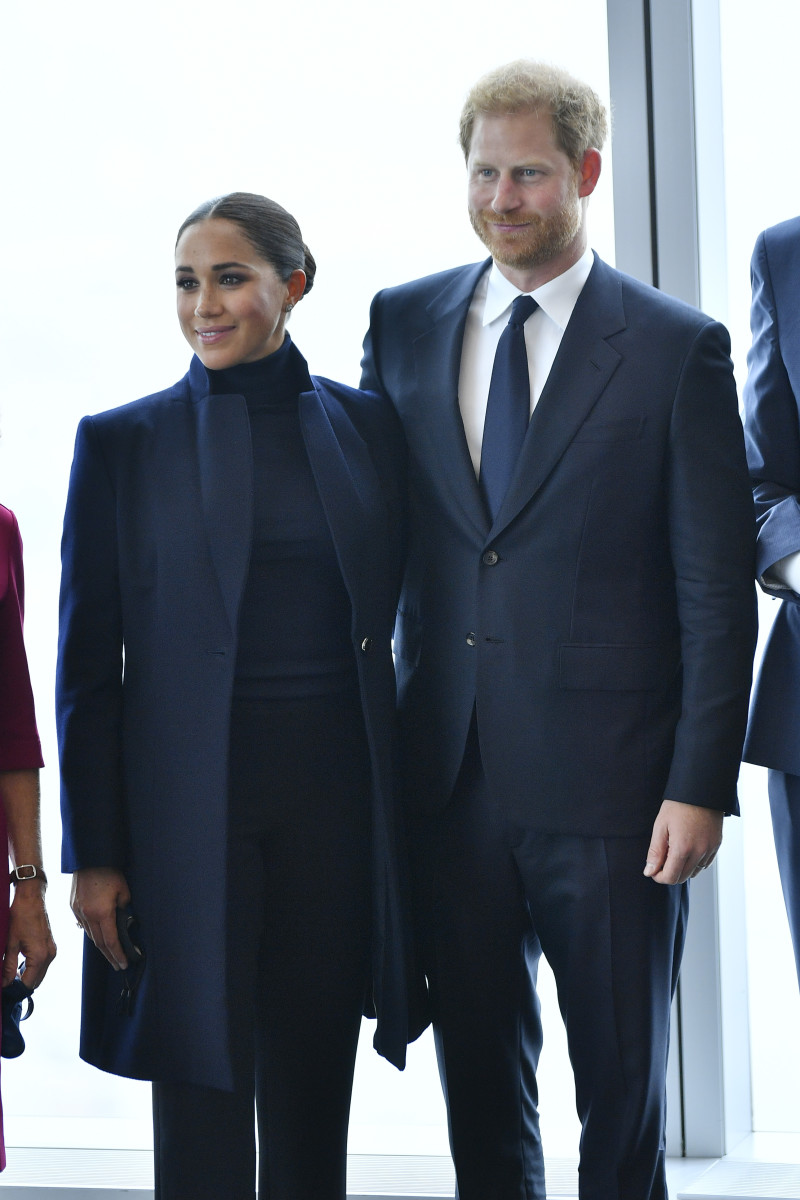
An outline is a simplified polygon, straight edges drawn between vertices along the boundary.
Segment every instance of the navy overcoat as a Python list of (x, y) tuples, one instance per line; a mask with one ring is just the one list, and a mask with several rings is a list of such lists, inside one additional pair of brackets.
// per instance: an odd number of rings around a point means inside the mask
[[(253, 502), (252, 455), (246, 402), (240, 395), (210, 395), (206, 370), (195, 357), (185, 378), (170, 389), (80, 422), (65, 517), (56, 715), (62, 764), (63, 870), (108, 866), (123, 870), (130, 886), (148, 963), (130, 1017), (118, 1012), (121, 980), (89, 941), (85, 949), (81, 1057), (102, 1069), (132, 1077), (231, 1088), (227, 1043), (225, 957), (226, 803), (229, 728), (239, 605), (248, 570)], [(420, 1031), (408, 1029), (406, 940), (401, 906), (395, 802), (394, 681), (391, 640), (401, 560), (403, 442), (396, 419), (387, 401), (314, 376), (311, 390), (299, 396), (301, 428), (352, 605), (352, 635), (371, 758), (373, 791), (373, 996), (378, 1016), (375, 1048), (402, 1067), (407, 1040)]]

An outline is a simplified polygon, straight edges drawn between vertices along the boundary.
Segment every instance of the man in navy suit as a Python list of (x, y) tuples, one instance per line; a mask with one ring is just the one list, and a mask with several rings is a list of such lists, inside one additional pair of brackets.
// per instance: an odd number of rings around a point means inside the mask
[(758, 526), (757, 573), (764, 590), (783, 599), (768, 638), (754, 695), (744, 755), (747, 761), (769, 767), (768, 788), (777, 856), (800, 982), (800, 304), (800, 217), (765, 230), (757, 240), (751, 263), (752, 300), (751, 321), (753, 340), (748, 360), (749, 372), (744, 391), (747, 455), (755, 497)]
[[(581, 1123), (580, 1195), (585, 1200), (665, 1200), (664, 1101), (670, 1003), (680, 960), (686, 916), (686, 881), (712, 862), (721, 840), (723, 813), (733, 813), (754, 645), (754, 522), (726, 330), (703, 314), (611, 269), (587, 249), (586, 206), (600, 175), (606, 113), (592, 90), (556, 69), (522, 61), (494, 71), (473, 87), (461, 116), (470, 217), (492, 258), (381, 292), (374, 300), (363, 362), (363, 383), (390, 396), (402, 418), (410, 450), (411, 535), (395, 642), (419, 918), (460, 1200), (545, 1200), (545, 1184), (538, 1128), (536, 1068), (542, 1038), (535, 981), (542, 951), (554, 970), (567, 1031)], [(526, 406), (521, 431), (507, 418), (522, 394)]]

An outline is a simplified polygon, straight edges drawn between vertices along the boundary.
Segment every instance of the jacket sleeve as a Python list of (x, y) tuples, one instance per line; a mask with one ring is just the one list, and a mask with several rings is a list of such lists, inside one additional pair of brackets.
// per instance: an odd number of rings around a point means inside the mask
[(762, 233), (757, 240), (751, 263), (752, 302), (750, 318), (753, 341), (748, 356), (748, 376), (744, 389), (744, 413), (747, 456), (756, 507), (758, 536), (756, 569), (763, 587), (771, 593), (800, 602), (799, 598), (787, 588), (772, 586), (764, 579), (765, 573), (779, 560), (800, 549), (800, 422), (798, 418), (798, 400), (793, 391), (781, 350), (779, 320), (773, 286), (767, 237)]
[(0, 770), (14, 770), (36, 768), (43, 765), (34, 711), (34, 704), (23, 637), (24, 583), (21, 539), (16, 519), (9, 510), (3, 508), (0, 513), (0, 660), (3, 669), (0, 678)]
[(118, 563), (115, 491), (92, 418), (85, 418), (79, 425), (68, 493), (62, 542), (62, 571), (56, 693), (56, 709), (61, 775), (62, 832), (62, 870), (71, 871), (86, 867), (125, 867), (125, 841), (122, 779), (122, 713), (123, 635)]
[(754, 579), (755, 525), (727, 333), (723, 326), (710, 321), (698, 333), (686, 356), (673, 407), (669, 444), (669, 535), (677, 598), (683, 674), (681, 712), (676, 729), (673, 758), (664, 797), (730, 812), (736, 812), (736, 783), (746, 722), (757, 626)]

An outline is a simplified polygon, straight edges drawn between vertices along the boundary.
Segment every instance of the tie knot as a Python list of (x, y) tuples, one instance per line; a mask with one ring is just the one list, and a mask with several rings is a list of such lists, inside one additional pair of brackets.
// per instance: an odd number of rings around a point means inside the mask
[(537, 302), (531, 295), (520, 295), (513, 301), (508, 324), (512, 326), (519, 327), (523, 326), (528, 319), (538, 306)]

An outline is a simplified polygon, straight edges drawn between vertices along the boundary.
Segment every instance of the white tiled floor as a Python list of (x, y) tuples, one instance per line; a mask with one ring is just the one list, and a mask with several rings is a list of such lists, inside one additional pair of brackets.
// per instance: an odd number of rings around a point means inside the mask
[[(5, 1200), (120, 1200), (124, 1196), (146, 1200), (152, 1196), (152, 1155), (149, 1149), (77, 1149), (73, 1147), (9, 1147), (9, 1166), (0, 1178), (0, 1195)], [(759, 1133), (745, 1140), (725, 1159), (670, 1159), (667, 1166), (671, 1200), (800, 1200), (800, 1136)], [(451, 1161), (442, 1155), (350, 1154), (347, 1186), (350, 1200), (370, 1200), (381, 1197), (397, 1200), (445, 1200), (453, 1195), (453, 1175)], [(575, 1200), (577, 1196), (577, 1163), (570, 1159), (549, 1159), (547, 1163), (548, 1200)]]
[[(9, 1167), (0, 1178), (0, 1194), (6, 1200), (120, 1200), (124, 1196), (146, 1200), (152, 1197), (152, 1155), (146, 1150), (95, 1150), (10, 1148)], [(670, 1199), (751, 1197), (755, 1200), (793, 1200), (800, 1192), (786, 1187), (785, 1172), (794, 1168), (765, 1167), (745, 1156), (753, 1150), (745, 1148), (741, 1160), (728, 1159), (717, 1165), (714, 1160), (669, 1160), (668, 1168)], [(352, 1155), (349, 1160), (348, 1193), (350, 1200), (384, 1197), (396, 1200), (445, 1200), (453, 1195), (453, 1178), (451, 1162), (442, 1156)], [(547, 1166), (548, 1200), (574, 1200), (577, 1196), (577, 1164), (570, 1160), (549, 1160)], [(752, 1181), (757, 1190), (743, 1190)]]
[(677, 1200), (772, 1200), (800, 1200), (800, 1134), (757, 1133), (750, 1136), (732, 1150), (724, 1159), (709, 1163), (704, 1171), (700, 1172), (692, 1179), (688, 1175), (681, 1179), (675, 1178)]

